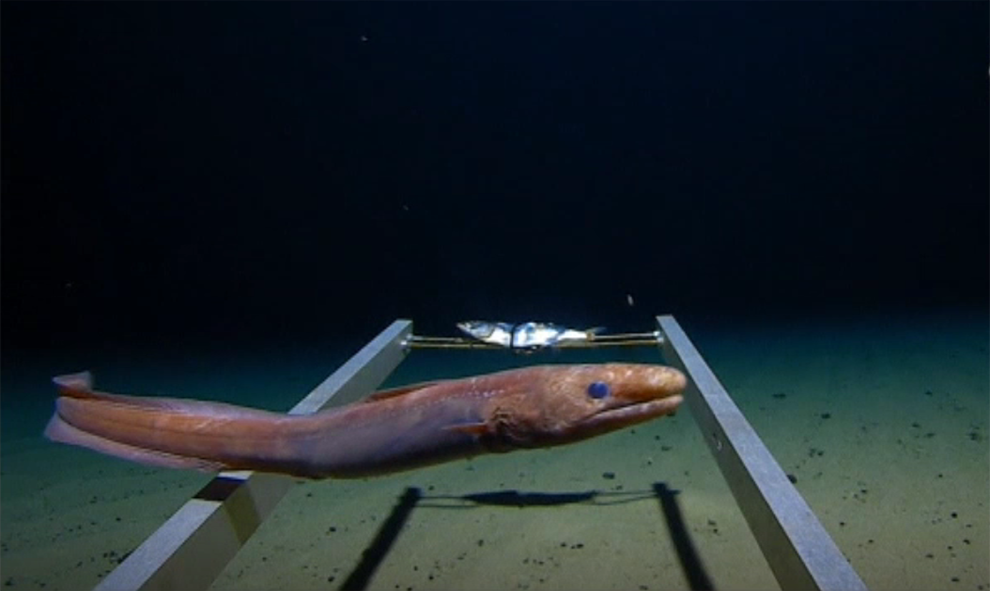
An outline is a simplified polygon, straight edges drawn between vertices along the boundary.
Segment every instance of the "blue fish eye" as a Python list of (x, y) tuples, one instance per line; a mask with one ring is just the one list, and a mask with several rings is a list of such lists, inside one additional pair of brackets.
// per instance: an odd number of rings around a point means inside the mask
[(610, 395), (610, 388), (608, 384), (600, 381), (597, 381), (590, 384), (587, 391), (592, 398), (601, 399)]

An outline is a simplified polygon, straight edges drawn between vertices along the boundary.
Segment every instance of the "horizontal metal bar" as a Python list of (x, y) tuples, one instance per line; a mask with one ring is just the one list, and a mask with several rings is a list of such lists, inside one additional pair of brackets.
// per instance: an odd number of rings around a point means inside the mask
[(673, 317), (660, 315), (657, 320), (664, 338), (662, 348), (666, 362), (682, 369), (690, 378), (685, 399), (714, 457), (781, 588), (853, 591), (865, 590), (866, 587), (772, 455)]
[(412, 335), (409, 340), (409, 345), (414, 348), (428, 349), (503, 349), (530, 352), (546, 349), (578, 349), (623, 346), (655, 346), (659, 343), (660, 335), (656, 333), (632, 333), (630, 334), (595, 335), (586, 340), (567, 340), (550, 345), (534, 347), (512, 347), (459, 337), (436, 337)]
[[(219, 474), (150, 536), (94, 589), (102, 591), (162, 590), (166, 589), (187, 590), (206, 589), (267, 517), (292, 485), (292, 479), (286, 476), (248, 471), (232, 471)], [(339, 406), (361, 398), (377, 388), (404, 358), (408, 351), (405, 343), (412, 331), (412, 321), (398, 319), (324, 381), (291, 410), (290, 414), (308, 414), (329, 406)]]

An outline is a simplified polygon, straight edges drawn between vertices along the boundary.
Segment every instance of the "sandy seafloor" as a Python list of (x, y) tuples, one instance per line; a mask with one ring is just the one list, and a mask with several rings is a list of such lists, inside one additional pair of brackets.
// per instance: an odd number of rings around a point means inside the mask
[[(212, 586), (216, 589), (336, 589), (362, 572), (368, 589), (677, 589), (710, 586), (722, 589), (776, 589), (776, 582), (686, 407), (675, 416), (569, 447), (484, 457), (372, 480), (298, 482)], [(990, 589), (988, 422), (988, 317), (952, 314), (724, 326), (716, 330), (683, 326), (709, 363), (849, 560), (870, 589)], [(101, 388), (111, 391), (222, 400), (287, 410), (362, 344), (347, 350), (290, 349), (206, 355), (191, 349), (133, 353), (106, 350), (28, 359), (7, 353), (2, 371), (2, 445), (0, 449), (0, 575), (4, 589), (89, 589), (209, 480), (209, 475), (144, 467), (45, 441), (40, 435), (52, 407), (51, 374), (91, 367)], [(650, 350), (520, 357), (501, 353), (413, 352), (387, 384), (466, 375), (520, 364), (585, 360), (656, 361), (657, 352)], [(672, 491), (700, 566), (689, 579), (674, 548), (670, 524), (653, 487), (659, 483)], [(599, 492), (591, 500), (553, 505), (502, 506), (465, 500), (464, 495), (510, 491), (549, 494)], [(410, 486), (423, 493), (381, 557), (369, 561), (383, 524)]]

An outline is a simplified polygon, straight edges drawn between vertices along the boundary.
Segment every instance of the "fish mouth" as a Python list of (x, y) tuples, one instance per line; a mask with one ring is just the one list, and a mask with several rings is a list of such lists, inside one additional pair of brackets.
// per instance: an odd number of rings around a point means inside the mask
[(662, 416), (673, 414), (683, 401), (683, 396), (679, 394), (673, 394), (662, 398), (634, 402), (621, 406), (600, 411), (588, 418), (586, 422), (593, 423), (598, 422), (616, 424), (615, 429), (627, 424), (634, 424)]
[(662, 416), (674, 414), (683, 401), (683, 396), (679, 394), (671, 394), (662, 398), (631, 402), (624, 405), (601, 410), (584, 418), (569, 429), (568, 439), (575, 440), (584, 439), (607, 433), (652, 420)]

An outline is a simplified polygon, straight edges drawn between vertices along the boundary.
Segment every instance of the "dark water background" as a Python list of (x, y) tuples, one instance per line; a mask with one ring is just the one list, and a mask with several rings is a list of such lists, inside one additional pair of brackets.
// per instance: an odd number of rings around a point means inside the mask
[(974, 307), (985, 310), (988, 291), (988, 10), (986, 2), (927, 3), (321, 4), (4, 3), (2, 24), (2, 353), (113, 345), (129, 349), (192, 345), (227, 350), (279, 343), (361, 343), (397, 317), (412, 317), (423, 334), (450, 334), (461, 319), (544, 320), (622, 330), (648, 327), (655, 313), (670, 313), (694, 323)]

